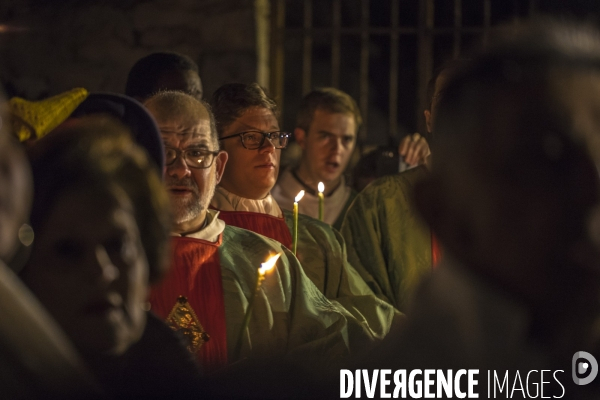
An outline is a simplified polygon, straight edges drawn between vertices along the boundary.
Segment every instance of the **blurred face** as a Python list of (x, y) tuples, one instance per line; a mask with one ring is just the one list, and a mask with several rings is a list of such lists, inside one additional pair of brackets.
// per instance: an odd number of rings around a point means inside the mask
[(24, 281), (62, 327), (82, 354), (87, 357), (92, 358), (103, 355), (119, 355), (139, 339), (145, 326), (145, 313), (142, 307), (147, 295), (148, 281), (148, 267), (129, 202), (123, 195), (107, 191), (92, 190), (85, 188), (65, 192), (57, 198), (43, 227), (37, 234), (31, 258), (23, 273)]
[[(175, 232), (181, 233), (194, 231), (201, 227), (204, 221), (206, 211), (214, 194), (215, 187), (222, 175), (227, 158), (227, 153), (220, 152), (215, 158), (210, 168), (198, 168), (190, 167), (185, 161), (181, 152), (172, 164), (165, 167), (164, 180), (170, 195), (175, 222)], [(209, 114), (203, 107), (200, 113), (191, 113), (182, 112), (171, 118), (166, 117), (156, 112), (151, 105), (147, 108), (155, 116), (164, 141), (165, 147), (179, 151), (196, 151), (200, 153), (207, 151), (218, 151), (211, 139), (211, 131)]]
[(296, 140), (303, 150), (302, 159), (299, 171), (308, 180), (307, 184), (315, 185), (321, 181), (325, 183), (326, 187), (338, 182), (348, 164), (356, 143), (356, 123), (353, 114), (337, 113), (332, 113), (318, 108), (315, 112), (308, 133), (298, 127), (295, 131)]
[(181, 91), (190, 95), (199, 100), (201, 100), (203, 95), (203, 90), (200, 78), (197, 72), (191, 70), (183, 71), (171, 70), (173, 71), (168, 71), (162, 74), (156, 83), (155, 87), (155, 91), (164, 90), (168, 90)]
[[(241, 138), (231, 138), (222, 141), (222, 146), (229, 156), (229, 161), (220, 185), (227, 190), (239, 196), (250, 199), (262, 199), (267, 196), (277, 180), (281, 150), (275, 148), (269, 140), (265, 140), (261, 149), (249, 150), (242, 145)], [(222, 131), (222, 137), (249, 131), (272, 132), (279, 131), (279, 126), (276, 118), (269, 109), (260, 107), (253, 107), (244, 111), (242, 115)]]
[[(594, 209), (600, 200), (600, 189), (597, 166), (600, 157), (594, 161), (590, 154), (600, 154), (600, 119), (600, 79), (572, 79), (562, 74), (556, 77), (557, 86), (535, 93), (526, 90), (500, 91), (492, 94), (489, 104), (492, 109), (481, 115), (487, 125), (485, 133), (479, 132), (479, 141), (456, 143), (440, 152), (439, 166), (434, 173), (448, 196), (442, 199), (433, 199), (445, 212), (445, 217), (439, 217), (437, 230), (451, 232), (453, 245), (461, 259), (519, 295), (547, 307), (558, 307), (568, 293), (572, 303), (598, 307), (600, 291), (600, 235), (594, 239), (588, 232), (593, 232)], [(583, 136), (579, 138), (568, 137), (564, 131)]]
[(436, 80), (435, 85), (434, 92), (432, 98), (432, 102), (430, 106), (430, 110), (425, 110), (424, 114), (426, 122), (427, 131), (431, 134), (433, 127), (433, 121), (435, 114), (435, 110), (439, 101), (440, 96), (443, 89), (447, 83), (449, 78), (446, 73), (442, 72)]
[(20, 145), (0, 129), (0, 260), (8, 261), (12, 256), (15, 250), (18, 238), (18, 231), (21, 225), (27, 220), (30, 206), (31, 186), (30, 170)]

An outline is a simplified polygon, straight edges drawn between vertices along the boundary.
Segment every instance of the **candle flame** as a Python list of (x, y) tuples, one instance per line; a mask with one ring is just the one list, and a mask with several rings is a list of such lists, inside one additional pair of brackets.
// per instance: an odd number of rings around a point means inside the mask
[(259, 272), (262, 276), (263, 275), (274, 267), (277, 261), (281, 255), (281, 253), (279, 253), (275, 255), (270, 257), (265, 263), (262, 263), (260, 269), (259, 267)]
[(303, 197), (305, 193), (304, 189), (303, 191), (302, 189), (295, 198), (295, 202), (299, 202)]
[(318, 187), (318, 191), (321, 193), (323, 193), (325, 189), (325, 187), (323, 183), (324, 182), (319, 182)]

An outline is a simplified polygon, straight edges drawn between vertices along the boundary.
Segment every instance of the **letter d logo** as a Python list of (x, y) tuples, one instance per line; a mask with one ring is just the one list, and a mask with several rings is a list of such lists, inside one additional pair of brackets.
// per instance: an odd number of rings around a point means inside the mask
[[(586, 385), (592, 382), (596, 377), (598, 373), (598, 363), (596, 359), (589, 353), (584, 351), (580, 351), (575, 353), (572, 359), (572, 376), (575, 384), (580, 385)], [(584, 376), (587, 375), (586, 377), (580, 379), (580, 376)]]

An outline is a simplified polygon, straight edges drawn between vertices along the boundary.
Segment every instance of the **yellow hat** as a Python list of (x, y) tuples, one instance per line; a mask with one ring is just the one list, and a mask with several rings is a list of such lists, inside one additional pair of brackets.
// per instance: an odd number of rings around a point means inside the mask
[(66, 120), (77, 107), (85, 100), (88, 95), (88, 91), (83, 88), (76, 88), (49, 98), (44, 100), (33, 102), (17, 97), (12, 98), (9, 102), (9, 106), (14, 133), (19, 139), (22, 142), (32, 138), (38, 139), (44, 136)]

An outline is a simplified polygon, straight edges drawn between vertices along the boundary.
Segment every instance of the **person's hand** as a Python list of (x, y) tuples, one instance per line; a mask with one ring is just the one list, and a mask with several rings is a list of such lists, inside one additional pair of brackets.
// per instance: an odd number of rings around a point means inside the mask
[(429, 168), (431, 157), (431, 153), (428, 142), (418, 133), (414, 133), (414, 134), (406, 136), (401, 142), (399, 146), (399, 154), (404, 158), (404, 162), (410, 166), (421, 165), (425, 165)]

